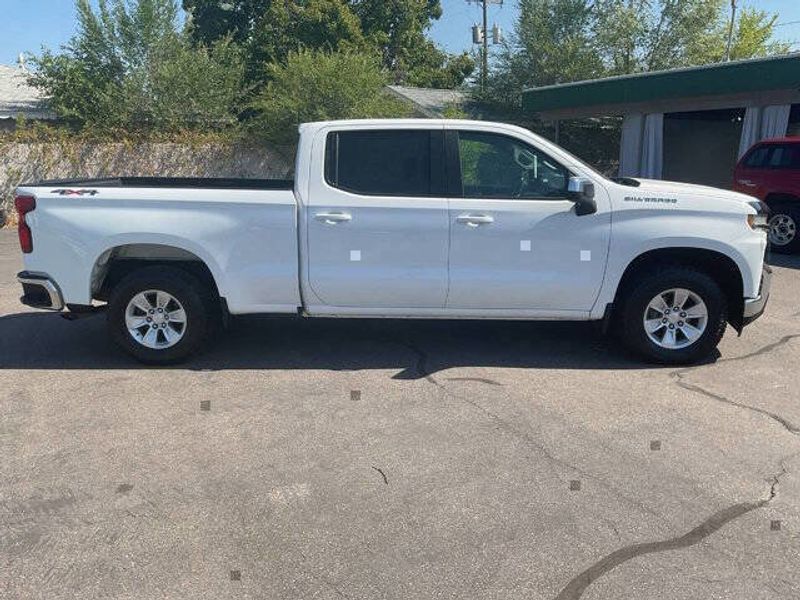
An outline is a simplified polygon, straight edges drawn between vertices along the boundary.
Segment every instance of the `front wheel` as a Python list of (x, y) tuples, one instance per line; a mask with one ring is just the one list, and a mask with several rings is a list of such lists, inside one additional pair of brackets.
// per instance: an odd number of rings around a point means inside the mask
[(181, 269), (162, 266), (152, 266), (135, 271), (123, 279), (114, 289), (108, 302), (107, 323), (112, 339), (121, 347), (140, 361), (147, 364), (171, 364), (182, 361), (199, 349), (206, 340), (213, 322), (213, 301), (200, 281), (192, 275)]
[(644, 276), (629, 288), (616, 321), (623, 341), (628, 348), (654, 362), (666, 364), (685, 364), (702, 360), (712, 353), (723, 337), (727, 319), (727, 304), (725, 295), (716, 282), (705, 273), (686, 267), (669, 267)]

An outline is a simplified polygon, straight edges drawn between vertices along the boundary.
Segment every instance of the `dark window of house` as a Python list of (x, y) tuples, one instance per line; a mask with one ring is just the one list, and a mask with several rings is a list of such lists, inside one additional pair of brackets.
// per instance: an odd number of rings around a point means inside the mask
[(330, 133), (327, 140), (325, 175), (329, 185), (347, 191), (364, 195), (391, 196), (428, 196), (432, 194), (431, 151), (434, 135), (428, 130), (362, 130)]
[(459, 150), (464, 198), (530, 199), (565, 198), (570, 173), (562, 166), (545, 154), (525, 143), (508, 136), (481, 132), (459, 131)]

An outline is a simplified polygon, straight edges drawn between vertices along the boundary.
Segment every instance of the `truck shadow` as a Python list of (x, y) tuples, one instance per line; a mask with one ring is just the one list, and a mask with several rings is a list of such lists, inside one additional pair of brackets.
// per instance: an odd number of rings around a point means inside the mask
[[(585, 323), (547, 323), (476, 321), (310, 319), (271, 317), (240, 317), (232, 321), (230, 328), (215, 339), (207, 351), (181, 365), (167, 368), (190, 370), (338, 370), (399, 369), (394, 379), (418, 379), (452, 367), (495, 367), (561, 369), (639, 369), (651, 366), (628, 356), (602, 335), (596, 325)], [(0, 369), (147, 369), (119, 350), (107, 338), (104, 318), (100, 314), (70, 322), (55, 313), (23, 313), (0, 317)]]
[(779, 254), (772, 252), (769, 258), (768, 263), (773, 266), (795, 269), (800, 269), (800, 254)]

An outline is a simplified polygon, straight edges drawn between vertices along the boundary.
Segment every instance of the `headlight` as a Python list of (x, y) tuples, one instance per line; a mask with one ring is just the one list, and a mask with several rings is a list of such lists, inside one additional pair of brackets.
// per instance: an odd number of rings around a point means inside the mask
[(749, 227), (754, 230), (760, 230), (767, 231), (769, 227), (770, 210), (767, 204), (759, 200), (753, 200), (748, 204), (758, 212), (753, 215), (747, 215), (747, 222)]
[(752, 215), (747, 215), (747, 222), (749, 227), (754, 230), (761, 230), (766, 231), (769, 229), (769, 225), (767, 215), (762, 213)]

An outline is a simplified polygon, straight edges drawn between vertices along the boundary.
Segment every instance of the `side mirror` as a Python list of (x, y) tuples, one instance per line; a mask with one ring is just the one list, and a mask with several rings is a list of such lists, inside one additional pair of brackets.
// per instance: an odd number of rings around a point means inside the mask
[(569, 178), (568, 186), (567, 190), (569, 199), (575, 203), (576, 207), (576, 215), (581, 216), (597, 213), (597, 205), (594, 199), (595, 192), (594, 185), (590, 180), (574, 176)]

